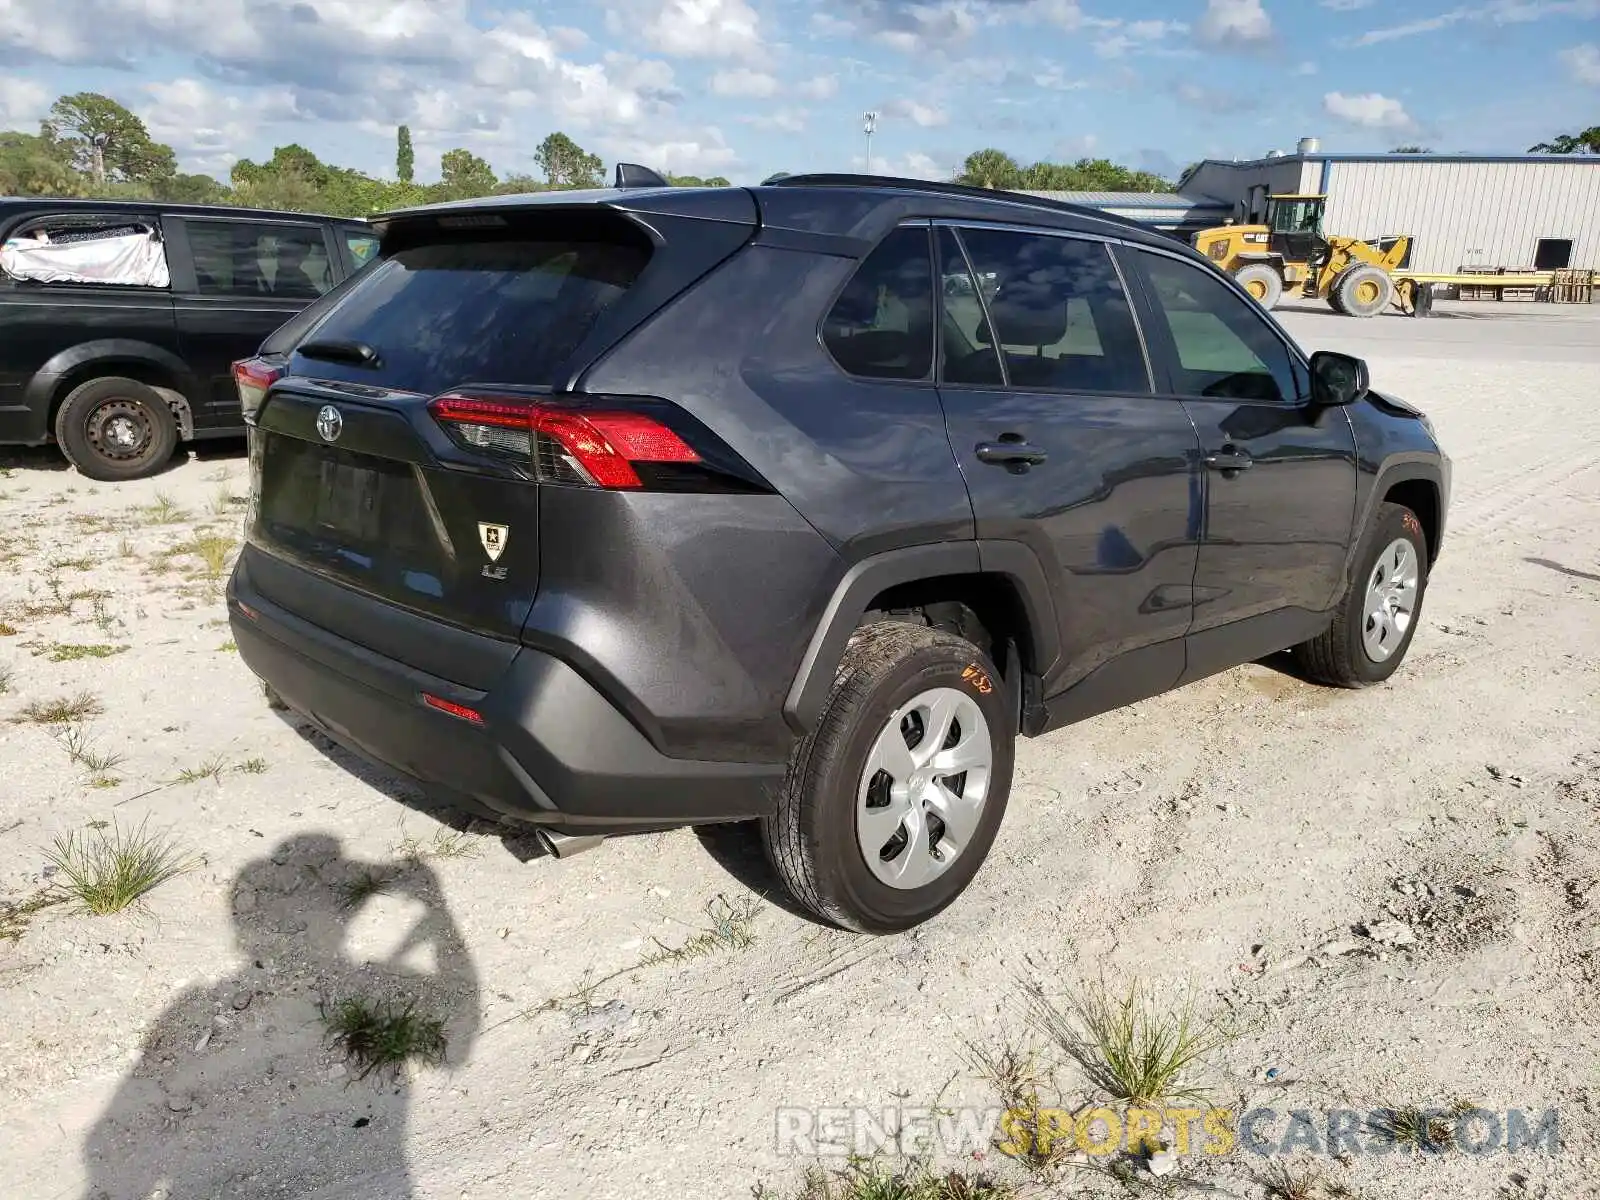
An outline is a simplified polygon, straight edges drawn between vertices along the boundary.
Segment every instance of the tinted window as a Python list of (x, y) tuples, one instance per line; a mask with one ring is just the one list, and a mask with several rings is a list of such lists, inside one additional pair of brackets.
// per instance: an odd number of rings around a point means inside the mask
[(315, 373), (436, 394), (464, 382), (546, 385), (587, 334), (597, 317), (629, 290), (649, 259), (648, 244), (641, 240), (615, 243), (547, 240), (450, 241), (404, 248), (366, 270), (316, 329), (318, 339), (362, 341), (379, 351), (380, 367), (367, 369), (317, 360)]
[(186, 226), (199, 293), (212, 295), (261, 296), (307, 300), (316, 299), (334, 284), (321, 227), (191, 220)]
[(1067, 391), (1149, 392), (1149, 377), (1135, 319), (1105, 245), (1071, 238), (982, 229), (963, 229), (960, 233), (987, 300), (987, 314), (975, 331), (975, 342), (1001, 348), (1011, 386)]
[(979, 343), (978, 334), (984, 323), (984, 302), (992, 291), (993, 279), (987, 279), (981, 284), (973, 278), (955, 234), (947, 227), (938, 232), (942, 303), (941, 380), (951, 383), (998, 386), (1004, 382), (997, 348)]
[(874, 378), (921, 380), (930, 376), (933, 352), (934, 303), (928, 229), (907, 227), (892, 232), (862, 263), (830, 311), (823, 325), (823, 340), (832, 357), (849, 374)]
[(1198, 267), (1181, 261), (1140, 252), (1134, 256), (1141, 262), (1157, 309), (1157, 319), (1163, 321), (1174, 351), (1174, 388), (1179, 394), (1270, 401), (1298, 399), (1299, 389), (1291, 355), (1280, 338), (1267, 326), (1254, 302), (1233, 292), (1221, 279)]

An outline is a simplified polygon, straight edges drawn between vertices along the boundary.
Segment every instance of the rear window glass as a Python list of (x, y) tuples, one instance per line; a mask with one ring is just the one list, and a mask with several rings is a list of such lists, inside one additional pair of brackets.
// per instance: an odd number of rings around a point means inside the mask
[(434, 394), (466, 382), (547, 385), (603, 312), (631, 288), (650, 258), (646, 243), (498, 239), (477, 241), (451, 241), (405, 247), (371, 267), (316, 329), (317, 340), (346, 340), (369, 344), (379, 353), (380, 366), (369, 370), (320, 360), (301, 360), (300, 371)]

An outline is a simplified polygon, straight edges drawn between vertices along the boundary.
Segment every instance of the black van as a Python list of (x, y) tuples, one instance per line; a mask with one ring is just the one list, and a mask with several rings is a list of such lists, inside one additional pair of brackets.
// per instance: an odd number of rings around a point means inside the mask
[(126, 480), (154, 474), (169, 460), (180, 442), (244, 434), (244, 425), (230, 364), (253, 354), (269, 334), (374, 257), (378, 239), (364, 221), (226, 207), (36, 198), (0, 198), (0, 444), (37, 445), (55, 441), (80, 473), (97, 480)]

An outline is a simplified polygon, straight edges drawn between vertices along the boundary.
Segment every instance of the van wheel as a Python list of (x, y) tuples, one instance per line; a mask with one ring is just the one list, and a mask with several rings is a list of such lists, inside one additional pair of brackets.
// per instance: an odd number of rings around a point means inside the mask
[(763, 840), (774, 868), (797, 900), (825, 921), (865, 933), (893, 933), (918, 925), (946, 907), (969, 885), (989, 852), (1005, 810), (1012, 776), (1016, 722), (994, 665), (980, 648), (947, 632), (896, 620), (871, 623), (854, 633), (818, 725), (796, 748), (775, 814), (761, 821)]
[(54, 426), (57, 443), (73, 466), (86, 477), (102, 481), (123, 481), (151, 476), (172, 458), (177, 446), (178, 428), (170, 407), (156, 390), (135, 380), (119, 377), (103, 377), (80, 385), (67, 396), (57, 412)]

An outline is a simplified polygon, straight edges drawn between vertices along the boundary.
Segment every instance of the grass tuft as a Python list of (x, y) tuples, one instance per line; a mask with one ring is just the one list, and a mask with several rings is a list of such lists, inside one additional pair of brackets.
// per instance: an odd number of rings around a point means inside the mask
[(207, 780), (220, 781), (221, 777), (228, 767), (224, 758), (218, 755), (194, 767), (181, 769), (173, 780), (173, 784), (192, 784)]
[(1419, 1152), (1438, 1153), (1450, 1150), (1454, 1145), (1455, 1125), (1448, 1117), (1437, 1113), (1429, 1114), (1417, 1107), (1408, 1105), (1382, 1109), (1375, 1113), (1369, 1122), (1370, 1131), (1393, 1142), (1396, 1146)]
[(1285, 1163), (1279, 1162), (1273, 1164), (1257, 1176), (1256, 1181), (1263, 1189), (1269, 1200), (1316, 1200), (1325, 1195), (1331, 1194), (1322, 1171), (1313, 1164), (1296, 1169)]
[(970, 1042), (966, 1046), (966, 1058), (972, 1069), (995, 1089), (1010, 1117), (1008, 1143), (1021, 1150), (1013, 1156), (1032, 1169), (1043, 1170), (1074, 1148), (1072, 1140), (1053, 1127), (1041, 1128), (1041, 1090), (1046, 1081), (1036, 1049), (1007, 1042), (996, 1051)]
[(109, 772), (122, 763), (124, 756), (97, 752), (91, 746), (88, 736), (81, 726), (69, 725), (60, 730), (59, 739), (71, 762), (89, 772), (97, 779), (107, 776)]
[(1229, 1042), (1232, 1035), (1197, 1014), (1192, 991), (1177, 1007), (1162, 1007), (1147, 987), (1135, 979), (1124, 990), (1114, 991), (1103, 981), (1080, 989), (1069, 1001), (1070, 1013), (1057, 1008), (1035, 984), (1027, 987), (1030, 1016), (1036, 1026), (1078, 1064), (1090, 1081), (1114, 1098), (1141, 1107), (1174, 1100), (1200, 1100), (1207, 1091), (1187, 1081), (1208, 1056)]
[(83, 910), (100, 916), (114, 913), (129, 907), (160, 885), (194, 868), (198, 860), (179, 851), (167, 835), (150, 832), (143, 821), (135, 830), (124, 832), (114, 825), (82, 834), (71, 832), (58, 836), (46, 852), (47, 861), (57, 869), (61, 887)]
[(137, 510), (144, 515), (149, 524), (177, 524), (187, 519), (187, 514), (170, 496), (158, 492), (153, 503)]
[(397, 1075), (408, 1062), (436, 1065), (444, 1060), (446, 1041), (441, 1020), (418, 1015), (412, 1002), (402, 1006), (353, 998), (340, 1001), (330, 1009), (323, 1007), (323, 1021), (334, 1044), (357, 1069), (358, 1078), (364, 1079), (375, 1072)]
[(368, 868), (341, 884), (338, 889), (346, 908), (356, 908), (372, 897), (387, 892), (395, 881), (395, 872), (391, 870)]
[(193, 555), (200, 560), (204, 577), (211, 583), (218, 583), (227, 569), (229, 558), (236, 544), (232, 537), (211, 533), (196, 533), (190, 541), (177, 547), (178, 552)]
[(417, 862), (429, 859), (474, 859), (481, 855), (482, 849), (477, 838), (466, 832), (443, 828), (436, 830), (430, 842), (425, 843), (410, 834), (404, 835), (393, 851), (394, 856), (403, 861)]
[(71, 724), (101, 714), (103, 710), (101, 703), (95, 696), (85, 691), (70, 697), (63, 697), (48, 701), (33, 701), (23, 708), (16, 720), (23, 723), (46, 724)]
[[(925, 1163), (913, 1162), (902, 1169), (895, 1169), (878, 1159), (854, 1155), (844, 1169), (832, 1172), (816, 1167), (808, 1170), (800, 1189), (790, 1200), (1011, 1200), (1019, 1194), (1013, 1186), (983, 1175), (972, 1175), (959, 1171), (936, 1171)], [(755, 1200), (780, 1200), (779, 1194), (764, 1187), (755, 1190)]]
[(242, 762), (236, 767), (237, 771), (244, 774), (257, 775), (266, 773), (269, 768), (267, 760), (261, 757), (253, 757)]
[(654, 938), (658, 950), (640, 959), (637, 967), (650, 967), (672, 962), (682, 962), (727, 951), (746, 949), (755, 942), (753, 924), (762, 907), (755, 897), (745, 897), (732, 904), (719, 894), (706, 905), (705, 912), (711, 923), (710, 927), (698, 933), (679, 946), (670, 947)]
[(64, 903), (69, 897), (58, 888), (44, 888), (29, 896), (15, 900), (0, 900), (0, 941), (18, 942), (26, 931), (34, 915), (47, 908)]
[(36, 653), (47, 657), (49, 661), (56, 663), (94, 659), (105, 659), (127, 651), (128, 647), (105, 644), (87, 644), (53, 643), (40, 648)]
[(11, 684), (13, 677), (13, 669), (8, 665), (0, 664), (0, 694), (7, 694), (10, 690)]

